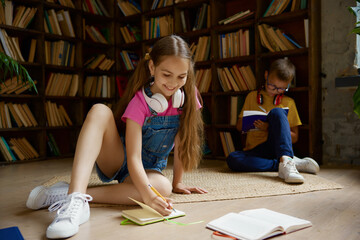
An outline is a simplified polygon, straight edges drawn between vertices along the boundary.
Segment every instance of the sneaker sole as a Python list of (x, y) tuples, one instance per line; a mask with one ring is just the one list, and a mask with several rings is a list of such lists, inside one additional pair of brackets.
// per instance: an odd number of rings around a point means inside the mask
[(281, 174), (280, 173), (278, 174), (279, 178), (283, 179), (286, 183), (304, 183), (304, 179), (299, 179), (301, 178), (295, 179), (297, 178), (289, 179), (285, 179), (285, 177)]
[(310, 161), (314, 166), (315, 167), (315, 171), (309, 171), (309, 173), (317, 174), (320, 170), (320, 168), (318, 164), (314, 159), (307, 157), (303, 158), (306, 159)]
[(39, 193), (40, 193), (45, 190), (45, 187), (43, 186), (38, 186), (33, 189), (29, 195), (28, 199), (26, 203), (26, 206), (31, 209), (36, 210), (40, 209), (41, 207), (42, 206), (37, 206), (36, 203), (35, 199), (38, 197)]

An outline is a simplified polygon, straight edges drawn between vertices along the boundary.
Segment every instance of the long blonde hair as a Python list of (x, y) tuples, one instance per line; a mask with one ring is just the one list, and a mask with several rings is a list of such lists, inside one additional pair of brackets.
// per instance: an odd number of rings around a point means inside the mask
[[(203, 134), (204, 132), (203, 122), (201, 112), (198, 108), (197, 99), (202, 102), (201, 97), (195, 86), (194, 62), (193, 61), (191, 52), (186, 42), (181, 37), (174, 35), (170, 35), (158, 40), (154, 45), (149, 55), (155, 66), (158, 66), (168, 56), (177, 56), (183, 58), (188, 59), (190, 64), (186, 83), (183, 87), (186, 98), (180, 118), (180, 125), (178, 133), (180, 138), (180, 142), (178, 147), (179, 151), (179, 155), (185, 172), (197, 167), (202, 157)], [(140, 60), (136, 69), (129, 81), (127, 87), (123, 96), (116, 107), (114, 114), (117, 126), (119, 131), (124, 131), (124, 123), (120, 120), (128, 104), (138, 90), (139, 90), (145, 85), (149, 83), (150, 73), (148, 66), (148, 59), (145, 58)]]

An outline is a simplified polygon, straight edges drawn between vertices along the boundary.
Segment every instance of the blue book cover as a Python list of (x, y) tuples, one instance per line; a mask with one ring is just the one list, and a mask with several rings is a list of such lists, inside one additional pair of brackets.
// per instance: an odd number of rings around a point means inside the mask
[(302, 48), (302, 46), (301, 46), (297, 43), (291, 38), (287, 35), (284, 33), (282, 33), (284, 37), (285, 37), (293, 44), (298, 48)]
[(0, 239), (13, 240), (24, 240), (24, 239), (18, 227), (17, 226), (13, 226), (15, 227), (12, 227), (0, 229)]
[[(253, 110), (246, 110), (243, 112), (242, 123), (242, 132), (245, 132), (259, 130), (257, 129), (256, 129), (253, 123), (257, 120), (260, 120), (266, 123), (267, 119), (268, 112), (259, 111)], [(286, 112), (286, 114), (288, 114), (289, 108), (283, 108)]]

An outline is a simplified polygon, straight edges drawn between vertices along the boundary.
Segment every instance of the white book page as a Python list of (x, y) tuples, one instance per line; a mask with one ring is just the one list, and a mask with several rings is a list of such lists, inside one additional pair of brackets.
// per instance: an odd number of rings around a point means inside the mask
[(291, 216), (273, 211), (263, 208), (259, 208), (261, 209), (256, 209), (243, 211), (238, 214), (245, 215), (251, 217), (252, 217), (268, 222), (270, 222), (276, 225), (281, 226), (284, 228), (285, 232), (290, 232), (306, 227), (312, 226), (312, 223), (309, 221)]
[(268, 114), (266, 113), (261, 111), (251, 110), (244, 110), (243, 113), (243, 117), (255, 115), (262, 115), (266, 116)]
[(267, 236), (274, 231), (279, 230), (278, 233), (282, 232), (276, 225), (270, 222), (265, 222), (252, 217), (235, 213), (229, 213), (208, 223), (207, 226), (209, 228), (231, 236), (241, 239), (253, 240), (258, 239), (262, 239)]

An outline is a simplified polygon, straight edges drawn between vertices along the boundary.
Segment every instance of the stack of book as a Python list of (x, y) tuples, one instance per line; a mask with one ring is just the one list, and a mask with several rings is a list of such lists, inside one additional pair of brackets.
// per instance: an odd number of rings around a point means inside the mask
[(235, 150), (234, 144), (232, 139), (231, 134), (230, 132), (226, 132), (220, 131), (219, 134), (220, 134), (220, 138), (223, 149), (226, 158), (232, 151), (233, 153)]
[(117, 0), (118, 6), (121, 11), (122, 12), (124, 16), (128, 16), (140, 13), (142, 12), (140, 4), (135, 0)]
[(151, 19), (145, 21), (145, 33), (146, 39), (150, 39), (157, 38), (169, 35), (173, 33), (174, 31), (173, 17), (170, 15), (166, 15), (161, 17), (149, 18)]
[(120, 52), (120, 54), (122, 61), (124, 69), (129, 70), (134, 70), (136, 67), (140, 58), (139, 57), (135, 52), (123, 50), (123, 51)]
[(75, 45), (76, 44), (65, 41), (59, 40), (61, 41), (45, 41), (45, 63), (54, 65), (72, 67), (74, 66), (75, 52)]
[(280, 14), (284, 12), (295, 11), (301, 9), (305, 9), (307, 6), (307, 0), (272, 0), (268, 7), (263, 15), (263, 17), (271, 16)]
[(155, 9), (164, 7), (173, 5), (173, 0), (153, 0), (153, 2), (151, 6), (151, 10), (155, 10)]
[(299, 44), (288, 35), (278, 28), (270, 26), (266, 24), (259, 24), (258, 27), (260, 35), (260, 39), (262, 46), (266, 48), (271, 52), (284, 51), (291, 50), (299, 48), (302, 48)]
[[(15, 76), (12, 78), (8, 79), (1, 83), (0, 84), (0, 94), (20, 94), (33, 87), (33, 85), (29, 82), (23, 82), (19, 80), (21, 80), (21, 76)], [(34, 84), (38, 83), (36, 82), (38, 81), (34, 80)]]
[(114, 60), (106, 58), (106, 55), (104, 54), (100, 54), (96, 56), (94, 56), (92, 57), (85, 62), (84, 65), (85, 66), (90, 69), (97, 69), (97, 68), (104, 71), (108, 71), (113, 65), (115, 62)]
[(48, 10), (44, 10), (44, 17), (45, 15), (44, 24), (45, 32), (55, 34), (67, 36), (71, 37), (75, 37), (75, 34), (71, 19), (69, 12), (69, 11), (60, 10), (56, 12), (53, 8)]
[(217, 69), (219, 81), (222, 88), (224, 92), (231, 91), (245, 91), (252, 90), (256, 89), (256, 80), (252, 70), (250, 66), (242, 66), (240, 67), (234, 64), (231, 68), (227, 67)]
[(220, 45), (219, 52), (220, 50), (219, 55), (221, 59), (234, 57), (241, 56), (246, 56), (250, 55), (250, 33), (248, 29), (241, 29), (238, 31), (219, 35), (219, 47)]
[(108, 28), (104, 28), (100, 31), (97, 27), (88, 25), (86, 25), (85, 28), (85, 30), (87, 34), (93, 42), (101, 43), (106, 44), (108, 44), (108, 38), (104, 36), (103, 32), (107, 33), (109, 30)]
[(47, 2), (56, 3), (60, 4), (60, 5), (72, 8), (76, 8), (75, 7), (73, 3), (72, 0), (46, 0)]
[(84, 96), (87, 97), (98, 97), (107, 98), (111, 97), (111, 88), (110, 77), (105, 75), (101, 75), (103, 76), (87, 76), (85, 80), (84, 89)]
[(0, 101), (0, 128), (26, 127), (34, 127), (38, 126), (38, 123), (35, 118), (29, 107), (26, 103), (22, 104), (12, 103), (10, 102), (6, 103), (2, 101), (1, 103)]
[(8, 142), (6, 141), (4, 137), (0, 136), (0, 148), (3, 158), (8, 162), (10, 162), (18, 160), (26, 160), (36, 158), (40, 157), (38, 153), (35, 149), (28, 141), (25, 137), (19, 138), (10, 138)]
[(52, 127), (63, 126), (72, 126), (73, 124), (66, 111), (64, 107), (61, 105), (58, 107), (56, 103), (52, 103), (51, 101), (47, 101), (45, 105), (46, 108), (45, 109), (47, 120), (47, 122), (48, 126)]
[(50, 96), (76, 96), (77, 92), (78, 92), (79, 82), (79, 76), (76, 74), (70, 74), (54, 73), (50, 73), (45, 91), (45, 95)]
[(229, 17), (219, 21), (218, 23), (221, 25), (222, 24), (228, 24), (238, 22), (249, 18), (254, 15), (254, 12), (249, 10), (245, 10), (247, 11), (242, 11), (235, 14)]
[(141, 29), (136, 26), (132, 26), (128, 24), (126, 26), (120, 27), (120, 31), (125, 42), (126, 43), (130, 43), (143, 40), (142, 39), (142, 36)]
[(0, 47), (0, 51), (5, 53), (7, 55), (18, 61), (22, 61), (23, 62), (25, 61), (20, 49), (18, 37), (9, 37), (7, 33), (4, 29), (0, 29), (0, 43), (1, 41)]
[(103, 16), (110, 17), (110, 16), (107, 10), (102, 3), (101, 0), (85, 0), (87, 1), (83, 1), (82, 7), (85, 12), (88, 12), (94, 14)]
[(209, 69), (200, 69), (196, 70), (195, 74), (195, 78), (196, 86), (201, 94), (209, 91), (211, 83), (212, 76), (211, 72), (211, 68), (207, 68)]
[(11, 1), (5, 1), (5, 9), (1, 3), (0, 6), (0, 24), (13, 25), (11, 26), (22, 28), (27, 28), (33, 19), (37, 11), (37, 8), (33, 8), (19, 5), (15, 7), (15, 11), (13, 11), (14, 6), (13, 5)]
[(194, 61), (197, 62), (201, 61), (205, 61), (209, 59), (211, 44), (211, 40), (210, 36), (201, 36), (203, 37), (199, 37), (197, 46), (194, 42), (190, 47), (190, 49), (193, 53), (194, 51)]

